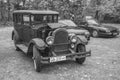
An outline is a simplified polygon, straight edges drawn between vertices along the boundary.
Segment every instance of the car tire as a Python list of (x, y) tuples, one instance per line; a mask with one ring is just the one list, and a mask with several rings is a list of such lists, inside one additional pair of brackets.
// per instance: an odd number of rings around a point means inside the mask
[(92, 33), (92, 37), (98, 37), (98, 33), (95, 29)]
[[(77, 48), (77, 50), (75, 51), (80, 52), (86, 52), (86, 48), (85, 45), (78, 45)], [(83, 64), (85, 62), (86, 58), (87, 57), (84, 57), (80, 58), (76, 58), (76, 62), (80, 64)]]
[(14, 34), (13, 37), (14, 44), (16, 51), (20, 51), (21, 50), (17, 47), (16, 43), (17, 45), (17, 38)]
[(34, 45), (33, 48), (33, 57), (34, 69), (37, 71), (35, 72), (40, 72), (42, 67), (41, 58), (41, 56), (39, 51)]

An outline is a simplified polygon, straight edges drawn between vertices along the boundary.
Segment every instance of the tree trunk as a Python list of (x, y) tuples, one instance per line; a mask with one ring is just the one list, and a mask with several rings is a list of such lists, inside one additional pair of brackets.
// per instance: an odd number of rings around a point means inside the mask
[(10, 12), (10, 2), (11, 1), (7, 0), (7, 3), (8, 7), (7, 5), (8, 11), (8, 19), (7, 19), (9, 22), (11, 17)]

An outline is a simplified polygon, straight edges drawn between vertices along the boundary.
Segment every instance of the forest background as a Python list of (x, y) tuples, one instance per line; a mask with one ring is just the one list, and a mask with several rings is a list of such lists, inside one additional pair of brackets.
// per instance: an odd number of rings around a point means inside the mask
[(114, 22), (119, 23), (120, 21), (120, 0), (0, 0), (0, 24), (6, 25), (10, 23), (11, 21), (12, 23), (12, 14), (14, 10), (30, 10), (28, 9), (34, 10), (32, 9), (37, 10), (51, 10), (58, 11), (60, 14), (60, 18), (63, 19), (70, 19), (74, 20), (74, 22), (78, 24), (82, 21), (84, 16), (90, 15), (102, 22)]

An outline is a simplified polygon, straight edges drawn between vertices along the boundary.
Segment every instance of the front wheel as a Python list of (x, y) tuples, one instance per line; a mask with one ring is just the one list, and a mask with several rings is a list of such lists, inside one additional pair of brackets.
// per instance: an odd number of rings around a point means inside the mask
[(92, 33), (93, 38), (94, 37), (98, 37), (98, 33), (95, 29)]
[[(80, 52), (86, 52), (86, 48), (85, 45), (78, 45), (77, 48), (77, 50), (75, 51)], [(84, 57), (80, 58), (76, 58), (76, 62), (80, 64), (83, 64), (85, 62), (86, 58), (87, 57)]]
[(34, 45), (33, 47), (33, 57), (34, 67), (37, 72), (40, 72), (42, 67), (41, 58), (41, 56), (39, 51)]

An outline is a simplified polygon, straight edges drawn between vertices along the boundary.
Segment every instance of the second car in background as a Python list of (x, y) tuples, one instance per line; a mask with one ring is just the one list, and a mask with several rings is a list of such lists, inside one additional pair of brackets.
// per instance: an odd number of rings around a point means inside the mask
[(96, 20), (90, 16), (86, 16), (85, 18), (85, 22), (81, 23), (84, 25), (88, 25), (86, 26), (82, 26), (82, 27), (90, 32), (91, 36), (96, 37), (102, 36), (106, 37), (110, 36), (108, 37), (114, 37), (118, 35), (119, 35), (119, 29), (115, 27), (103, 25)]
[(67, 26), (63, 26), (66, 28), (69, 33), (74, 33), (78, 35), (82, 35), (86, 37), (88, 41), (89, 39), (90, 41), (90, 35), (89, 31), (86, 30), (77, 26), (73, 21), (69, 20), (59, 20), (58, 22), (63, 24)]

